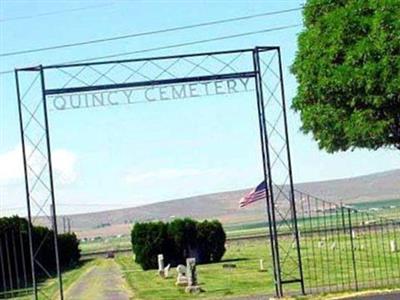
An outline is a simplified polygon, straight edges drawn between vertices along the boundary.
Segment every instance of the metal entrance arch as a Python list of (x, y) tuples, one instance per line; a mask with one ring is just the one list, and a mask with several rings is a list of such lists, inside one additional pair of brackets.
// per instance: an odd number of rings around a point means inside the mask
[[(62, 274), (59, 263), (57, 240), (57, 223), (56, 206), (51, 154), (48, 112), (48, 103), (52, 101), (54, 108), (61, 110), (75, 108), (71, 97), (85, 98), (86, 103), (82, 108), (143, 102), (130, 99), (125, 103), (118, 103), (111, 99), (110, 93), (118, 91), (128, 91), (133, 89), (161, 87), (182, 84), (219, 82), (246, 79), (254, 81), (257, 105), (264, 178), (269, 186), (265, 202), (271, 250), (276, 296), (283, 297), (285, 285), (296, 285), (295, 289), (304, 294), (304, 284), (294, 195), (286, 113), (280, 48), (274, 46), (249, 49), (134, 59), (42, 66), (19, 69), (15, 71), (25, 176), (25, 183), (29, 225), (29, 229), (39, 217), (47, 216), (53, 229), (54, 257), (55, 274), (45, 269), (38, 259), (43, 241), (34, 241), (30, 238), (30, 246), (33, 290), (36, 300), (43, 293), (38, 285), (38, 274), (57, 275), (60, 299), (63, 299)], [(190, 98), (185, 95), (169, 99), (152, 99), (145, 97), (144, 102)], [(108, 99), (104, 99), (104, 94), (108, 92)], [(69, 107), (65, 97), (70, 98)], [(89, 104), (88, 97), (92, 99)]]

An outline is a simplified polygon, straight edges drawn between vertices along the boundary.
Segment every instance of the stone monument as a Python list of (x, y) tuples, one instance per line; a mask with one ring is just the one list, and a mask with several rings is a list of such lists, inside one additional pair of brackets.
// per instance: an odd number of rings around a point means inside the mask
[(264, 267), (264, 263), (263, 259), (260, 259), (259, 262), (259, 269), (260, 267), (259, 271), (264, 272), (265, 271)]
[(185, 290), (188, 293), (197, 293), (201, 292), (201, 289), (197, 281), (196, 262), (195, 258), (189, 258), (185, 261), (187, 262), (186, 270), (187, 268), (188, 285)]
[(158, 274), (159, 276), (164, 277), (164, 259), (163, 254), (158, 254)]
[(170, 278), (169, 277), (170, 264), (168, 264), (164, 269), (164, 274), (163, 276), (166, 280), (166, 278)]
[(177, 266), (176, 269), (178, 276), (177, 274), (177, 279), (175, 285), (180, 286), (187, 286), (188, 282), (188, 280), (186, 274), (186, 267), (183, 265), (181, 264)]
[(392, 253), (398, 252), (397, 251), (397, 244), (395, 240), (391, 240), (390, 243), (390, 248)]

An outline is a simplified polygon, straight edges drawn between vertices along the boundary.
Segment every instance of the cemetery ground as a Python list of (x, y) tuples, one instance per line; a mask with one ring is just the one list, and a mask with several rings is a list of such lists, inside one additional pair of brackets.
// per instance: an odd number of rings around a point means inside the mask
[[(227, 251), (222, 261), (218, 263), (197, 266), (198, 280), (205, 292), (196, 297), (204, 299), (216, 299), (224, 297), (230, 297), (252, 295), (274, 295), (274, 288), (272, 277), (272, 270), (270, 266), (270, 252), (266, 240), (243, 240), (229, 243), (227, 247)], [(308, 282), (313, 286), (317, 286), (323, 282), (330, 282), (331, 286), (324, 289), (324, 294), (336, 292), (334, 286), (346, 285), (353, 275), (351, 270), (342, 270), (348, 266), (342, 261), (349, 261), (351, 253), (347, 251), (339, 255), (339, 248), (331, 249), (325, 245), (320, 248), (308, 249), (302, 247), (302, 254), (305, 259), (304, 272)], [(185, 293), (184, 288), (178, 288), (174, 285), (176, 277), (175, 269), (171, 272), (170, 278), (166, 279), (156, 276), (156, 270), (143, 271), (133, 260), (132, 256), (126, 255), (115, 258), (117, 262), (121, 267), (128, 284), (139, 299), (187, 299), (194, 296)], [(360, 258), (358, 268), (364, 270), (359, 273), (360, 281), (368, 282), (372, 272), (382, 275), (382, 280), (386, 280), (385, 266), (398, 257), (390, 253), (388, 247), (383, 248), (381, 244), (376, 243), (374, 247), (375, 255), (367, 260)], [(341, 237), (340, 243), (343, 248), (349, 246), (351, 238)], [(260, 272), (259, 259), (263, 259), (266, 270)], [(360, 244), (369, 237), (359, 235), (358, 240)], [(224, 268), (223, 264), (235, 264), (236, 268)], [(397, 274), (387, 274), (392, 278), (399, 278), (400, 269)], [(388, 281), (387, 288), (397, 288), (393, 283)], [(389, 235), (383, 242), (389, 244)], [(320, 239), (312, 241), (316, 246)], [(336, 254), (327, 255), (328, 250)], [(327, 241), (328, 246), (334, 241)], [(294, 291), (296, 286), (290, 287)], [(358, 252), (369, 251), (365, 249)], [(330, 271), (325, 269), (330, 266)], [(369, 289), (366, 284), (365, 289)]]
[[(226, 252), (221, 262), (197, 266), (198, 280), (204, 292), (198, 295), (187, 295), (183, 288), (177, 288), (175, 284), (177, 274), (175, 268), (171, 268), (169, 278), (164, 279), (156, 275), (156, 270), (143, 271), (141, 267), (135, 263), (131, 250), (117, 254), (115, 259), (106, 259), (104, 254), (88, 259), (86, 255), (92, 252), (114, 249), (130, 249), (130, 236), (122, 236), (81, 243), (80, 247), (83, 255), (82, 263), (79, 267), (63, 272), (63, 281), (67, 299), (93, 299), (92, 294), (97, 299), (104, 299), (117, 290), (101, 288), (107, 286), (107, 281), (116, 286), (122, 293), (118, 299), (159, 299), (182, 299), (197, 298), (206, 299), (233, 298), (251, 295), (274, 295), (274, 290), (269, 241), (265, 222), (261, 222), (231, 224), (225, 228), (227, 235)], [(358, 279), (360, 283), (360, 290), (373, 290), (374, 284), (382, 290), (391, 289), (399, 289), (400, 270), (388, 267), (399, 260), (400, 252), (392, 253), (390, 244), (392, 240), (397, 240), (397, 249), (400, 245), (400, 232), (398, 228), (375, 227), (373, 222), (368, 230), (362, 228), (356, 229), (352, 245), (350, 230), (340, 227), (340, 214), (336, 212), (324, 216), (298, 220), (301, 238), (301, 250), (306, 287), (320, 287), (317, 293), (323, 296), (308, 296), (313, 299), (327, 299), (327, 294), (337, 295), (334, 290), (355, 290), (349, 284), (354, 278), (351, 249), (353, 246)], [(46, 294), (56, 295), (57, 281), (53, 279), (41, 283), (41, 287)], [(353, 225), (361, 225), (365, 218), (352, 214)], [(381, 209), (379, 215), (385, 217), (393, 211), (388, 202), (388, 209)], [(290, 248), (292, 240), (289, 236), (281, 240)], [(298, 291), (298, 286), (287, 285), (288, 290)], [(17, 298), (20, 300), (31, 299), (31, 294)], [(260, 271), (260, 259), (263, 259), (265, 270)], [(223, 268), (224, 264), (234, 264), (235, 268)], [(383, 284), (375, 284), (370, 278), (383, 282)], [(397, 285), (389, 279), (397, 279)], [(286, 231), (283, 225), (280, 230)], [(85, 297), (80, 296), (84, 292)]]
[[(247, 239), (228, 242), (226, 254), (221, 262), (197, 266), (198, 280), (204, 292), (197, 295), (190, 295), (184, 292), (184, 288), (175, 286), (176, 274), (175, 268), (171, 268), (169, 278), (163, 279), (157, 275), (157, 270), (143, 271), (139, 265), (134, 262), (134, 256), (130, 253), (118, 254), (115, 259), (108, 259), (101, 257), (85, 261), (80, 267), (63, 273), (66, 299), (152, 299), (180, 299), (199, 298), (204, 299), (233, 298), (252, 295), (274, 295), (272, 276), (270, 249), (266, 238), (257, 240)], [(328, 299), (326, 295), (335, 292), (334, 286), (346, 285), (352, 275), (348, 264), (342, 262), (350, 261), (351, 251), (343, 251), (350, 246), (350, 238), (348, 234), (325, 239), (320, 236), (309, 237), (303, 236), (302, 254), (304, 259), (304, 272), (308, 283), (317, 286), (325, 282), (330, 282), (331, 286), (322, 290), (324, 296), (308, 296), (313, 299)], [(357, 233), (355, 240), (358, 249), (355, 253), (359, 271), (360, 282), (367, 282), (372, 273), (382, 275), (382, 280), (386, 279), (385, 268), (399, 257), (390, 252), (389, 243), (393, 236), (389, 234), (378, 241), (371, 232)], [(50, 280), (43, 283), (45, 291), (51, 294), (56, 292), (56, 280)], [(366, 253), (369, 248), (362, 249), (361, 245), (373, 247), (374, 255), (366, 258)], [(400, 278), (400, 270), (395, 274), (389, 274), (389, 278)], [(386, 288), (392, 289), (399, 288), (388, 281)], [(264, 261), (265, 270), (260, 272), (260, 258)], [(234, 264), (235, 268), (223, 268), (224, 264)], [(112, 294), (118, 292), (118, 297), (108, 298)], [(30, 299), (28, 295), (20, 298), (20, 300)], [(290, 287), (295, 291), (296, 286)], [(331, 247), (335, 242), (335, 248)]]

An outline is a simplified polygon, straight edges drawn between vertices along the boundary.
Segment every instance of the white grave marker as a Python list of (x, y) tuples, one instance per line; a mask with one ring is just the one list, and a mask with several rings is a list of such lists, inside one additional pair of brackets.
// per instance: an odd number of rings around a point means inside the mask
[(390, 248), (392, 253), (397, 252), (397, 244), (395, 240), (391, 240), (390, 243)]

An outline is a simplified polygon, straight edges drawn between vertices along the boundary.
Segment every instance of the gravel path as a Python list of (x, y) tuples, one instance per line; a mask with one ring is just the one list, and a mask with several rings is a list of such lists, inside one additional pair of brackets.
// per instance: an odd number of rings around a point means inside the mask
[(129, 300), (129, 295), (124, 287), (125, 283), (120, 269), (116, 263), (112, 260), (107, 260), (103, 259), (99, 264), (94, 266), (87, 272), (81, 276), (74, 285), (73, 285), (65, 292), (65, 300), (83, 300), (87, 299), (106, 300)]

